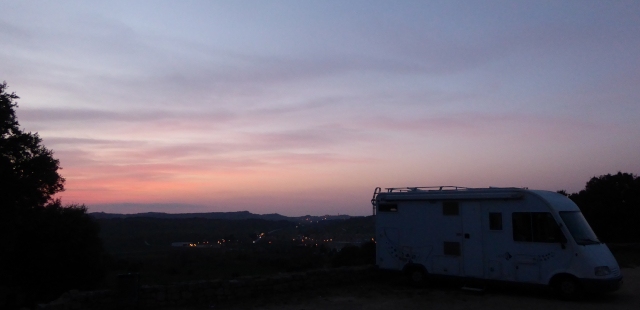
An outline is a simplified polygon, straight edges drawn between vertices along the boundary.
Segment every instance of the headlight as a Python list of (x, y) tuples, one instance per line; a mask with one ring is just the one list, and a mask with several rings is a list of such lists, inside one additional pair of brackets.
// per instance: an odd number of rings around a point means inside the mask
[(595, 267), (595, 275), (598, 276), (605, 276), (611, 274), (611, 272), (608, 266), (598, 266), (600, 267)]

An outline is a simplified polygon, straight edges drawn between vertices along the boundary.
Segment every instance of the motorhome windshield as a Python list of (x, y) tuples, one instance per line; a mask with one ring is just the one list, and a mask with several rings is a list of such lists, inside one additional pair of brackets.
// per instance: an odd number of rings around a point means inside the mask
[(560, 215), (566, 226), (570, 232), (577, 244), (582, 245), (597, 244), (601, 243), (598, 239), (586, 220), (580, 211), (561, 211)]

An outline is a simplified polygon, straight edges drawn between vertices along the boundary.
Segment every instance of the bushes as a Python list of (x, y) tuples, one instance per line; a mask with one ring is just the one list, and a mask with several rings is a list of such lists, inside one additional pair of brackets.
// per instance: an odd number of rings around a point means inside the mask
[(43, 207), (34, 208), (23, 212), (21, 225), (14, 230), (12, 234), (13, 249), (3, 252), (2, 266), (6, 268), (8, 272), (3, 282), (18, 289), (16, 294), (23, 297), (13, 302), (30, 304), (46, 301), (56, 298), (62, 293), (71, 289), (93, 289), (102, 281), (104, 274), (104, 254), (98, 234), (99, 227), (87, 215), (84, 206), (63, 207), (57, 202)]
[(371, 242), (364, 243), (361, 247), (351, 246), (346, 246), (333, 258), (332, 263), (332, 267), (350, 266), (367, 265), (371, 265), (375, 264), (375, 243), (371, 241)]
[(640, 218), (640, 177), (627, 173), (619, 173), (613, 175), (609, 174), (598, 177), (594, 177), (586, 183), (585, 189), (569, 196), (579, 207), (594, 231), (603, 242), (640, 242), (640, 226), (638, 222)]

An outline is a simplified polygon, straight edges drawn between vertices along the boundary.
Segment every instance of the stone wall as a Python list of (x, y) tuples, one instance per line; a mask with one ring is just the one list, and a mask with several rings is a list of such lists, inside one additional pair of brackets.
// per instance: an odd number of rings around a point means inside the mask
[(115, 291), (109, 290), (84, 292), (72, 291), (63, 294), (59, 299), (47, 304), (37, 306), (42, 310), (75, 310), (138, 309), (156, 309), (168, 306), (208, 306), (242, 300), (269, 298), (288, 293), (304, 291), (311, 292), (320, 288), (340, 285), (373, 279), (376, 273), (374, 267), (351, 267), (315, 270), (299, 273), (282, 274), (271, 276), (242, 277), (229, 280), (209, 280), (179, 283), (168, 285), (142, 286), (132, 292)]

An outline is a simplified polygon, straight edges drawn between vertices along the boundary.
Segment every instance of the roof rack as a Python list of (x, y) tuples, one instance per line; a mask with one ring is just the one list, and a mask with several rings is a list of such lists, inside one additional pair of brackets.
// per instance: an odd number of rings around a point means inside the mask
[(434, 191), (451, 190), (468, 189), (467, 187), (453, 186), (432, 186), (428, 187), (413, 187), (391, 188), (384, 188), (386, 189), (388, 193), (397, 192), (407, 192), (420, 191), (418, 190), (425, 191)]
[[(455, 190), (464, 189), (469, 189), (465, 187), (453, 186), (432, 186), (430, 187), (413, 187), (391, 188), (385, 188), (387, 191), (387, 193), (400, 192), (429, 191)], [(373, 208), (373, 215), (376, 215), (376, 196), (382, 192), (382, 190), (380, 187), (376, 187), (373, 194), (371, 201)]]
[[(420, 192), (428, 192), (451, 191), (464, 191), (469, 193), (481, 190), (492, 189), (497, 190), (504, 189), (502, 190), (515, 189), (529, 189), (526, 187), (521, 188), (513, 187), (499, 187), (477, 188), (472, 188), (456, 186), (430, 186), (428, 187), (411, 187), (389, 188), (385, 188), (386, 193), (397, 193)], [(378, 195), (382, 193), (382, 189), (380, 187), (376, 187), (373, 194), (371, 201), (373, 209), (373, 215), (376, 215), (377, 200), (376, 199)]]

